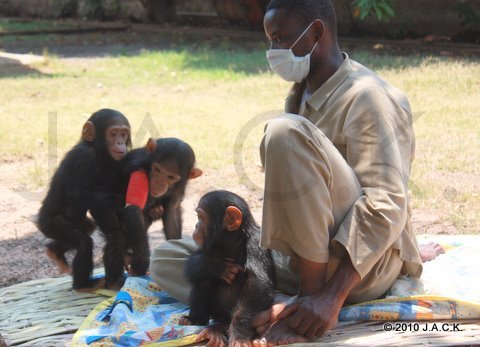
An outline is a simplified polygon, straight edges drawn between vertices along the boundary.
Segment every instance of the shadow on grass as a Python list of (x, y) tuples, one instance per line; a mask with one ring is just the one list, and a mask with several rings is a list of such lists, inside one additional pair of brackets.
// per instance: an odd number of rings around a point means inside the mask
[(11, 58), (4, 57), (0, 56), (0, 78), (15, 77), (22, 77), (28, 75), (44, 75), (43, 73), (36, 69), (22, 63), (19, 59)]
[[(199, 28), (196, 31), (192, 29), (185, 31), (181, 28), (169, 32), (165, 30), (141, 32), (133, 30), (120, 33), (115, 32), (68, 35), (48, 35), (49, 39), (36, 37), (32, 38), (23, 37), (20, 41), (16, 38), (14, 42), (2, 42), (3, 49), (18, 53), (32, 53), (41, 55), (45, 50), (60, 58), (97, 58), (136, 57), (148, 53), (180, 53), (184, 55), (180, 68), (205, 71), (228, 71), (252, 75), (262, 73), (269, 70), (268, 64), (265, 57), (265, 52), (268, 48), (268, 43), (262, 35), (248, 35), (244, 37), (234, 37), (228, 36), (228, 30), (219, 34)], [(344, 43), (340, 37), (340, 46), (348, 52), (350, 57), (373, 70), (387, 69), (397, 71), (406, 68), (420, 66), (426, 62), (448, 60), (448, 57), (443, 57), (434, 53), (416, 50), (405, 52), (400, 52), (390, 45), (380, 52), (370, 48), (372, 41), (366, 44), (350, 38)], [(27, 69), (19, 72), (11, 72), (15, 76), (33, 73)], [(457, 60), (472, 61), (472, 58), (466, 58), (456, 57)], [(1, 72), (0, 77), (5, 77)]]

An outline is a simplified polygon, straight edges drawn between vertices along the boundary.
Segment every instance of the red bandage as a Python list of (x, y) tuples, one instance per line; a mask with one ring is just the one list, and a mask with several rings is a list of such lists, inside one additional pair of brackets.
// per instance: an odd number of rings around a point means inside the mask
[(144, 208), (147, 201), (149, 190), (149, 182), (147, 173), (143, 170), (138, 170), (131, 174), (127, 190), (126, 199), (126, 205), (134, 205), (139, 207), (142, 209)]

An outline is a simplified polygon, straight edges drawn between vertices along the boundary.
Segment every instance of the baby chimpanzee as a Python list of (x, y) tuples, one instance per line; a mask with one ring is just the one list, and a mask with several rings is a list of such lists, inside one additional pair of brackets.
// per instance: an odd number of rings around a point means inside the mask
[(124, 184), (128, 181), (126, 192), (126, 207), (124, 213), (124, 225), (126, 244), (129, 255), (125, 258), (130, 275), (145, 275), (149, 266), (150, 252), (147, 232), (153, 222), (161, 218), (163, 222), (166, 240), (181, 238), (182, 230), (182, 211), (181, 204), (185, 194), (187, 182), (202, 175), (202, 171), (195, 166), (195, 155), (193, 149), (185, 142), (176, 138), (162, 138), (157, 140), (149, 139), (145, 147), (133, 150), (126, 157), (123, 164), (125, 173), (128, 179), (124, 180)]
[[(43, 234), (52, 240), (47, 246), (47, 254), (59, 267), (61, 272), (69, 272), (70, 268), (64, 254), (69, 250), (75, 249), (76, 253), (72, 264), (73, 288), (77, 290), (88, 290), (98, 285), (98, 281), (90, 279), (93, 268), (93, 243), (90, 236), (95, 228), (95, 223), (106, 237), (106, 244), (103, 257), (106, 275), (105, 282), (106, 287), (117, 288), (123, 283), (123, 233), (121, 229), (120, 213), (123, 199), (115, 191), (121, 176), (121, 168), (119, 161), (127, 154), (127, 150), (131, 147), (130, 126), (126, 117), (118, 111), (107, 109), (101, 109), (93, 114), (84, 125), (80, 142), (68, 152), (51, 180), (50, 187), (39, 212), (38, 227)], [(95, 222), (86, 216), (88, 210), (92, 216)]]
[(260, 229), (255, 222), (246, 202), (236, 194), (222, 190), (210, 192), (202, 197), (197, 207), (198, 221), (193, 237), (199, 249), (187, 259), (185, 274), (192, 286), (190, 297), (191, 310), (189, 316), (182, 319), (180, 323), (187, 324), (206, 325), (211, 317), (217, 322), (217, 326), (207, 328), (200, 336), (210, 340), (215, 345), (234, 345), (253, 340), (257, 336), (252, 321), (256, 314), (270, 307), (273, 303), (274, 285), (274, 268), (270, 251), (259, 247)]

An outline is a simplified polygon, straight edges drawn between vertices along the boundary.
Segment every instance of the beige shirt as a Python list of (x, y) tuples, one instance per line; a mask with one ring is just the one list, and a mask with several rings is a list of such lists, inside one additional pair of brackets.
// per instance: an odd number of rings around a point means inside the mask
[(353, 169), (362, 188), (363, 194), (356, 202), (338, 228), (338, 235), (357, 235), (341, 242), (353, 243), (349, 249), (355, 249), (357, 253), (351, 256), (357, 261), (354, 266), (362, 278), (390, 247), (400, 250), (400, 257), (404, 262), (403, 273), (413, 276), (420, 276), (422, 269), (417, 242), (411, 226), (411, 211), (408, 199), (408, 181), (414, 156), (415, 143), (411, 110), (406, 96), (400, 91), (360, 64), (352, 60), (344, 53), (345, 60), (333, 76), (301, 104), (306, 82), (294, 84), (286, 100), (285, 111), (302, 115), (307, 118), (321, 130), (332, 142)]

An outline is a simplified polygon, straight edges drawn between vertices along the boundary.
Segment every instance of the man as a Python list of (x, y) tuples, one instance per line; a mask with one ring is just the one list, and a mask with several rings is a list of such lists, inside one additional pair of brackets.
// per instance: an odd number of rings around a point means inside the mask
[[(289, 266), (278, 267), (280, 288), (287, 292), (297, 287), (297, 297), (257, 317), (258, 332), (265, 333), (264, 339), (255, 343), (273, 345), (299, 342), (319, 336), (335, 325), (343, 303), (355, 303), (380, 298), (401, 274), (419, 277), (422, 271), (421, 258), (411, 226), (411, 216), (408, 199), (408, 182), (414, 151), (414, 136), (410, 106), (403, 93), (340, 51), (337, 42), (335, 12), (330, 0), (271, 0), (264, 19), (265, 33), (271, 45), (267, 58), (273, 71), (288, 81), (295, 82), (286, 101), (286, 114), (268, 123), (261, 146), (261, 155), (265, 170), (265, 192), (262, 229), (262, 246), (276, 250), (291, 257)], [(293, 281), (289, 289), (282, 278), (293, 279), (292, 272), (298, 273), (298, 283)]]
[[(267, 126), (261, 146), (261, 156), (265, 171), (265, 189), (262, 230), (262, 246), (273, 249), (277, 275), (277, 288), (294, 296), (289, 302), (280, 303), (256, 317), (255, 324), (263, 338), (255, 341), (254, 345), (275, 345), (305, 341), (320, 336), (335, 325), (342, 305), (379, 298), (388, 290), (400, 274), (418, 277), (422, 272), (421, 259), (411, 226), (407, 187), (414, 150), (414, 137), (411, 111), (406, 97), (398, 90), (361, 65), (351, 60), (338, 48), (334, 7), (329, 0), (273, 0), (268, 6), (264, 21), (265, 31), (271, 45), (267, 58), (273, 70), (287, 80), (296, 82), (287, 98), (285, 108), (287, 113), (271, 121)], [(162, 288), (186, 303), (190, 289), (181, 273), (185, 260), (195, 249), (194, 242), (188, 239), (171, 241), (160, 246), (151, 256), (150, 275)], [(432, 246), (431, 259), (441, 252)]]

